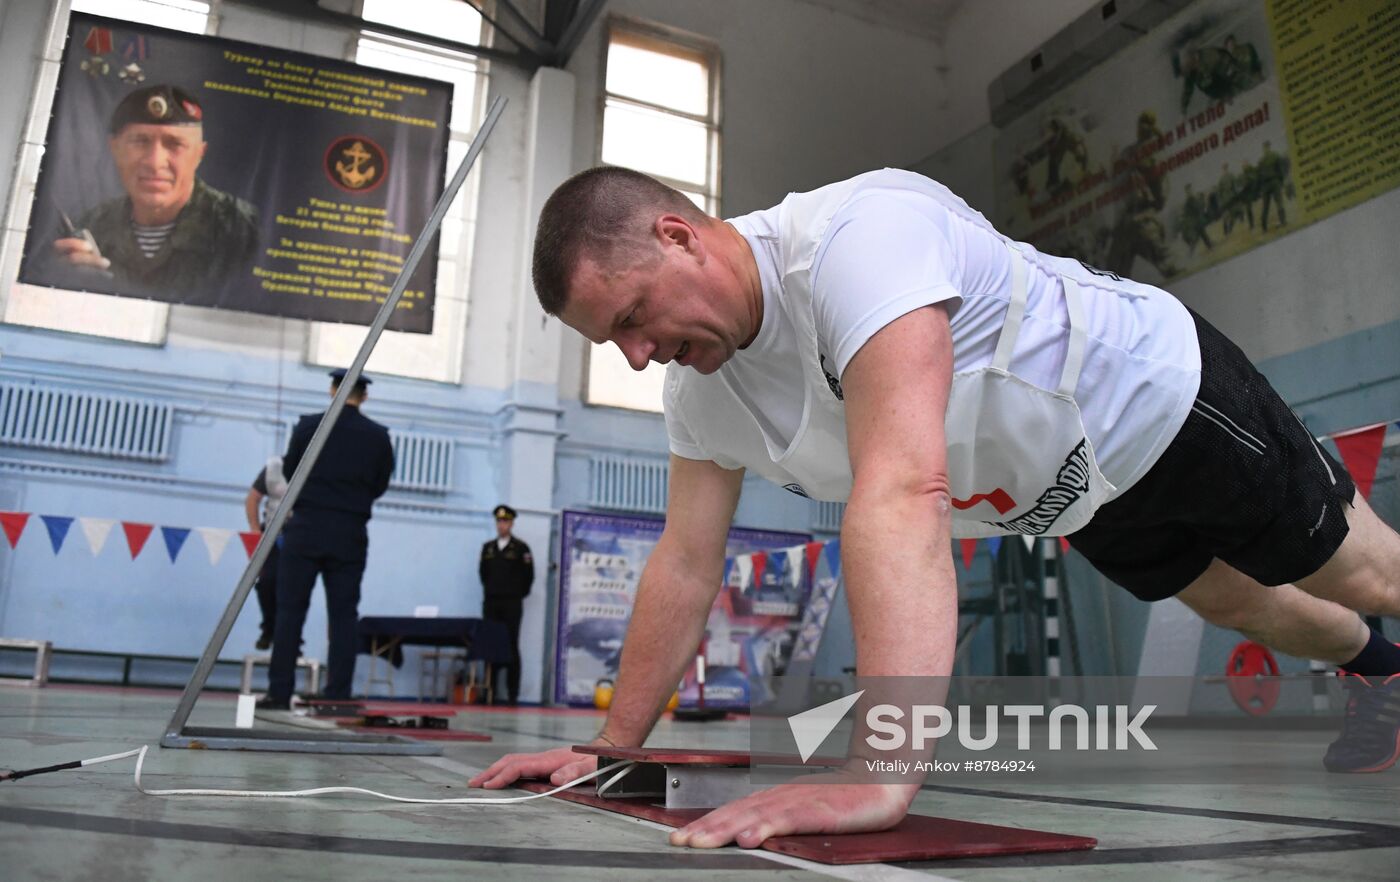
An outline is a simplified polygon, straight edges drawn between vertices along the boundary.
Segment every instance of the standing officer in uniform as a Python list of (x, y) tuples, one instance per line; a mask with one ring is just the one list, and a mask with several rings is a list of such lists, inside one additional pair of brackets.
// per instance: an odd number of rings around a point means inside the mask
[(108, 145), (126, 196), (98, 205), (78, 219), (81, 230), (69, 229), (52, 245), (57, 258), (71, 267), (109, 273), (120, 290), (186, 292), (221, 284), (251, 263), (258, 248), (257, 208), (245, 201), (207, 185), (196, 173), (209, 146), (204, 139), (202, 106), (193, 94), (172, 85), (157, 85), (131, 92), (119, 103), (110, 119)]
[[(359, 412), (371, 379), (360, 376), (293, 508), (284, 530), (277, 593), (277, 612), (267, 695), (259, 704), (260, 709), (287, 710), (295, 683), (295, 668), (304, 620), (318, 573), (326, 588), (329, 639), (328, 672), (324, 698), (349, 699), (357, 651), (357, 609), (368, 546), (367, 527), (373, 502), (386, 491), (395, 465), (389, 430)], [(284, 474), (293, 475), (323, 414), (303, 415), (293, 432), (283, 463)], [(330, 394), (334, 397), (346, 372), (341, 368), (331, 372)]]
[[(282, 457), (274, 456), (269, 458), (252, 483), (245, 499), (245, 511), (249, 532), (262, 533), (289, 487), (282, 469)], [(280, 543), (273, 545), (256, 581), (256, 593), (262, 618), (260, 634), (254, 648), (265, 651), (271, 647), (275, 628), (277, 598), (276, 594), (277, 574), (280, 563)]]
[(514, 706), (518, 700), (520, 673), (519, 631), (522, 615), (523, 600), (529, 595), (534, 577), (533, 560), (529, 545), (510, 534), (517, 512), (503, 503), (494, 509), (497, 537), (483, 544), (479, 565), (479, 575), (483, 588), (483, 619), (503, 623), (508, 630), (511, 650), (510, 661), (505, 667), (507, 675), (507, 704)]

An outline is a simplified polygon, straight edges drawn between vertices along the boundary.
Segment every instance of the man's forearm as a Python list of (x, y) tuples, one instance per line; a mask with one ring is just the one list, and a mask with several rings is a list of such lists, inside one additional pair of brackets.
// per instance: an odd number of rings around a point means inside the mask
[(260, 530), (261, 526), (259, 519), (259, 507), (262, 497), (256, 490), (250, 490), (245, 499), (245, 513), (250, 532), (256, 532)]
[(845, 514), (842, 536), (842, 566), (856, 646), (858, 671), (861, 676), (949, 676), (952, 667), (957, 617), (956, 581), (950, 552), (951, 522), (947, 493), (932, 492), (916, 494), (878, 494), (878, 498), (854, 496)]
[[(923, 681), (888, 681), (888, 689), (868, 684), (856, 718), (864, 721), (866, 707), (881, 703), (943, 703), (953, 662), (957, 616), (956, 580), (952, 565), (948, 494), (940, 492), (902, 494), (884, 492), (867, 496), (854, 496), (846, 511), (842, 533), (842, 564), (856, 647), (857, 672), (860, 677), (927, 678)], [(876, 750), (864, 741), (870, 731), (858, 726), (850, 747), (856, 768), (862, 768), (866, 759), (927, 760), (931, 752), (913, 750), (912, 745), (898, 752)], [(924, 776), (905, 776), (901, 784), (911, 800)]]
[(694, 656), (723, 577), (722, 570), (712, 565), (691, 566), (658, 545), (648, 562), (640, 582), (622, 654), (617, 686), (601, 738), (615, 746), (641, 746)]

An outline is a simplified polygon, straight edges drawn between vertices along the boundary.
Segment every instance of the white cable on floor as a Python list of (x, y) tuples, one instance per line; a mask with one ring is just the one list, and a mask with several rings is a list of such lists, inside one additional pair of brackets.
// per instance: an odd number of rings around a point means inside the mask
[(142, 794), (157, 796), (212, 796), (242, 798), (285, 798), (308, 797), (339, 793), (360, 794), (402, 803), (474, 805), (515, 804), (553, 795), (576, 785), (596, 778), (612, 770), (621, 769), (602, 786), (604, 792), (633, 769), (633, 761), (625, 761), (601, 767), (570, 782), (541, 793), (514, 797), (471, 797), (436, 799), (402, 797), (357, 787), (338, 786), (289, 791), (263, 791), (204, 789), (148, 789), (142, 785), (141, 776), (148, 745), (138, 749), (82, 761), (84, 766), (136, 756), (137, 762), (134, 777), (136, 787)]

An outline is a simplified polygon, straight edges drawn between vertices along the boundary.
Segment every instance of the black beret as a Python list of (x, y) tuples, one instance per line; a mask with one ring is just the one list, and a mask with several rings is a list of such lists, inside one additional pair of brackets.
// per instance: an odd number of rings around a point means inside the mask
[(193, 95), (178, 87), (167, 85), (157, 85), (132, 91), (118, 104), (111, 117), (109, 132), (114, 135), (130, 124), (185, 125), (194, 125), (202, 123), (202, 108), (199, 102)]
[[(338, 368), (328, 372), (337, 386), (342, 383), (347, 373), (347, 369), (343, 368)], [(361, 390), (369, 385), (374, 381), (367, 375), (361, 373), (354, 387)]]
[(506, 505), (502, 504), (493, 509), (494, 518), (498, 520), (514, 520), (517, 516), (517, 512), (512, 508)]

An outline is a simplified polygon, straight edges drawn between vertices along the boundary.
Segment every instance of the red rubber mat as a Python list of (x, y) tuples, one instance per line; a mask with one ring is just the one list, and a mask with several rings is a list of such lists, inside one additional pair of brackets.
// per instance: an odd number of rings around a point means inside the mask
[(425, 728), (401, 726), (368, 726), (356, 725), (353, 720), (346, 720), (338, 723), (341, 727), (356, 733), (395, 735), (419, 740), (446, 741), (489, 742), (494, 739), (488, 734), (459, 730)]
[[(768, 839), (762, 848), (825, 864), (845, 864), (924, 860), (1084, 850), (1095, 848), (1098, 841), (1093, 838), (916, 815), (908, 816), (891, 830), (875, 833), (785, 836)], [(679, 828), (708, 812), (702, 809), (668, 810), (650, 798), (599, 798), (590, 788), (555, 793), (557, 798)], [(522, 781), (516, 786), (536, 794), (553, 788), (548, 782)]]
[[(618, 747), (591, 745), (577, 745), (572, 749), (578, 753), (603, 756), (622, 760), (673, 765), (703, 765), (707, 766), (748, 767), (752, 765), (753, 754), (747, 751), (717, 750), (700, 751), (661, 747)], [(758, 755), (759, 764), (770, 765), (838, 766), (845, 762), (845, 758), (813, 756), (804, 763), (795, 756), (785, 755)]]
[(343, 710), (368, 715), (401, 716), (450, 717), (467, 709), (467, 706), (438, 703), (424, 703), (404, 701), (393, 701), (354, 699), (333, 700), (323, 699), (311, 699), (304, 703), (315, 709), (326, 708)]

